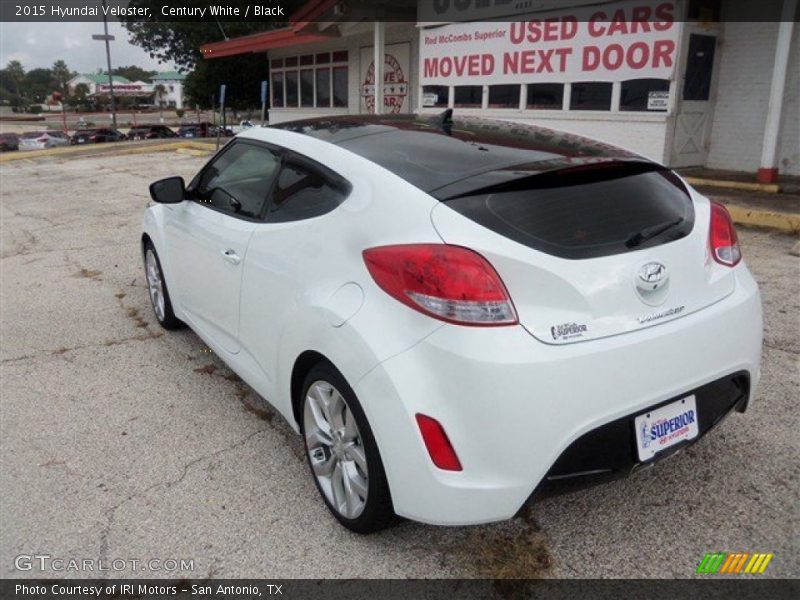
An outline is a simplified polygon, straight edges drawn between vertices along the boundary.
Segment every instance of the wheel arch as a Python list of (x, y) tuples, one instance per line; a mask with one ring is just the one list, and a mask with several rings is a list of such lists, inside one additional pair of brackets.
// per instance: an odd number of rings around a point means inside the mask
[(301, 396), (303, 383), (306, 377), (313, 367), (320, 363), (325, 362), (336, 368), (336, 366), (325, 356), (319, 352), (312, 350), (306, 350), (299, 355), (296, 359), (293, 366), (290, 379), (290, 395), (292, 410), (292, 414), (295, 420), (298, 430), (302, 430), (302, 400)]

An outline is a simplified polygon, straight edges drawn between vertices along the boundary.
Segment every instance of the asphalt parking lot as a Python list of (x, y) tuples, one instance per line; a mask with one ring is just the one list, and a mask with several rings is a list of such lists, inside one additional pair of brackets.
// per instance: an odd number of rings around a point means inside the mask
[(325, 510), (307, 470), (299, 437), (188, 330), (165, 334), (151, 313), (139, 256), (140, 223), (151, 180), (176, 173), (188, 178), (205, 162), (203, 158), (163, 152), (143, 155), (20, 160), (0, 165), (0, 336), (0, 577), (71, 577), (81, 573), (14, 570), (15, 556), (40, 553), (67, 559), (193, 559), (194, 571), (163, 572), (121, 571), (110, 575), (205, 577), (691, 577), (706, 551), (772, 552), (775, 556), (763, 577), (800, 576), (800, 441), (797, 403), (800, 398), (800, 258), (789, 255), (795, 237), (759, 230), (739, 230), (745, 258), (761, 286), (765, 313), (763, 379), (748, 413), (731, 417), (700, 443), (630, 479), (538, 503), (510, 522), (478, 527), (440, 528), (405, 522), (384, 533), (365, 537), (346, 532)]

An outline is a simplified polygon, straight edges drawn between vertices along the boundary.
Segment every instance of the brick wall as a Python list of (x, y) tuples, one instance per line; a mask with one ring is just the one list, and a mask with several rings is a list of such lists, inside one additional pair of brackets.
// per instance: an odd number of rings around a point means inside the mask
[[(717, 92), (711, 136), (711, 143), (707, 167), (754, 172), (759, 168), (768, 106), (775, 48), (779, 26), (777, 22), (735, 22), (727, 21), (725, 25), (718, 49), (719, 54)], [(800, 66), (800, 28), (796, 24), (790, 54), (779, 142), (778, 158), (781, 173), (800, 175)], [(749, 8), (742, 0), (733, 0), (730, 5), (729, 18), (740, 18)]]

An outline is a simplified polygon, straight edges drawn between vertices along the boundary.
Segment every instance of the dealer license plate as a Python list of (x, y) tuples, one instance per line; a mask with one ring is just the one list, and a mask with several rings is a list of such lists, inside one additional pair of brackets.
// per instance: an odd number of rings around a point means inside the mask
[(699, 432), (697, 418), (696, 401), (695, 396), (691, 395), (636, 417), (635, 422), (638, 456), (640, 461), (646, 461), (651, 459), (659, 453), (683, 441), (696, 438)]

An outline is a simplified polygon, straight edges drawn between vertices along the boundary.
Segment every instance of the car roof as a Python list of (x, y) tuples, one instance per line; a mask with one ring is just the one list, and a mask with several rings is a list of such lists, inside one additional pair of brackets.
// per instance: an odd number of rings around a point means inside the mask
[(374, 162), (439, 198), (450, 197), (481, 187), (543, 171), (555, 170), (610, 160), (647, 160), (628, 151), (591, 139), (534, 125), (500, 120), (468, 117), (451, 118), (451, 111), (439, 115), (353, 116), (327, 117), (281, 123), (271, 127), (304, 134), (349, 150)]

